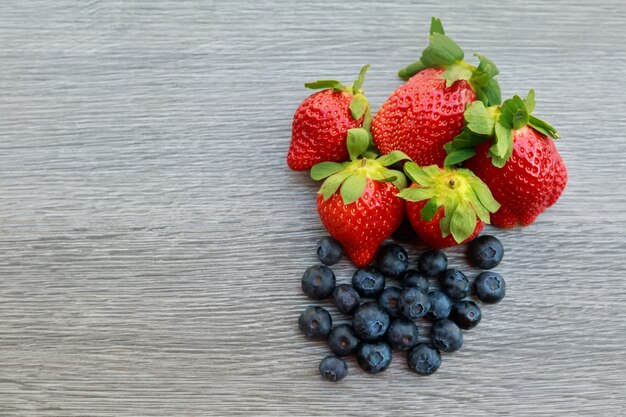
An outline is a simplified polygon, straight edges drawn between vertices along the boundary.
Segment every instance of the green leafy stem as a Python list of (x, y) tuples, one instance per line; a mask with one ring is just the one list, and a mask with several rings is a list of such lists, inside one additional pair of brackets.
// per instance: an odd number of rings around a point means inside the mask
[(362, 127), (348, 130), (347, 145), (351, 161), (341, 163), (335, 162), (322, 162), (313, 166), (311, 170), (311, 177), (315, 180), (324, 180), (319, 192), (325, 200), (331, 198), (339, 189), (344, 205), (352, 204), (359, 199), (364, 192), (369, 179), (381, 182), (392, 182), (400, 190), (407, 186), (407, 181), (403, 171), (387, 168), (401, 161), (411, 159), (401, 151), (395, 150), (390, 153), (379, 157), (371, 151), (372, 138), (370, 132)]
[(446, 86), (450, 87), (455, 81), (464, 80), (468, 82), (476, 94), (478, 99), (488, 106), (499, 104), (501, 100), (499, 83), (493, 78), (500, 72), (495, 64), (483, 55), (473, 54), (479, 61), (478, 68), (464, 61), (465, 55), (462, 49), (450, 38), (446, 36), (440, 19), (433, 17), (431, 21), (429, 44), (423, 51), (419, 60), (400, 70), (398, 74), (400, 78), (407, 80), (419, 72), (427, 68), (441, 68), (445, 70), (441, 76), (446, 82)]
[(465, 169), (441, 168), (436, 165), (421, 167), (413, 162), (407, 162), (404, 166), (404, 170), (407, 176), (413, 181), (414, 185), (401, 191), (398, 196), (408, 201), (415, 202), (426, 201), (420, 213), (420, 217), (427, 222), (431, 222), (439, 210), (443, 209), (443, 216), (438, 223), (443, 237), (447, 237), (450, 233), (458, 244), (464, 241), (474, 232), (478, 220), (486, 223), (490, 223), (490, 213), (494, 213), (499, 209), (500, 205), (494, 198), (487, 185), (469, 170)]
[(475, 147), (480, 144), (492, 138), (492, 144), (488, 152), (494, 166), (502, 168), (510, 158), (514, 149), (513, 132), (528, 125), (544, 135), (553, 139), (560, 138), (555, 128), (548, 123), (532, 115), (535, 107), (535, 92), (531, 89), (525, 99), (515, 96), (504, 101), (501, 106), (495, 106), (487, 107), (480, 101), (473, 102), (465, 111), (464, 116), (466, 123), (463, 131), (450, 142), (444, 146), (448, 154), (443, 165), (450, 166), (459, 164), (475, 155)]

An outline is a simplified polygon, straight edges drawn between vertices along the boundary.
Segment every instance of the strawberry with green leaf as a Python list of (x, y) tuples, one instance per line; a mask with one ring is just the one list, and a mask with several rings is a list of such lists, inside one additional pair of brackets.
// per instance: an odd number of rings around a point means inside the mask
[(294, 170), (307, 170), (317, 163), (324, 161), (340, 162), (348, 159), (348, 151), (346, 145), (347, 133), (349, 129), (356, 128), (363, 126), (368, 130), (371, 122), (371, 115), (369, 103), (362, 90), (365, 74), (370, 65), (365, 65), (361, 70), (358, 78), (351, 87), (347, 86), (336, 80), (322, 80), (305, 84), (305, 88), (316, 89), (322, 89), (322, 91), (312, 94), (301, 103), (294, 115), (292, 127), (292, 137), (287, 156), (287, 162), (289, 167)]
[(368, 151), (371, 141), (371, 134), (362, 127), (348, 130), (347, 145), (351, 161), (341, 163), (333, 162), (323, 162), (314, 166), (311, 171), (311, 177), (315, 180), (325, 180), (320, 189), (317, 198), (317, 207), (320, 219), (331, 236), (340, 242), (353, 263), (359, 268), (371, 262), (380, 244), (394, 232), (403, 220), (405, 209), (403, 201), (396, 194), (406, 186), (406, 178), (402, 172), (389, 168), (393, 164), (408, 158), (403, 152), (395, 151), (378, 158)]
[(554, 142), (559, 136), (555, 129), (548, 123), (532, 115), (535, 105), (534, 91), (532, 89), (524, 100), (517, 95), (507, 100), (500, 106), (485, 107), (482, 103), (477, 102), (472, 104), (465, 113), (467, 124), (463, 132), (446, 146), (447, 153), (446, 164), (450, 165), (464, 162), (464, 166), (472, 171), (486, 183), (502, 206), (500, 210), (492, 216), (492, 223), (499, 227), (509, 228), (519, 225), (525, 226), (533, 223), (539, 214), (556, 202), (565, 188), (568, 176), (566, 168)]
[(436, 165), (427, 166), (423, 168), (412, 162), (407, 162), (404, 166), (405, 173), (414, 182), (411, 186), (402, 190), (397, 196), (407, 201), (406, 205), (407, 215), (412, 226), (419, 237), (427, 246), (438, 249), (456, 245), (470, 241), (483, 229), (485, 223), (490, 223), (490, 213), (496, 213), (500, 206), (491, 193), (487, 185), (470, 171), (466, 169), (441, 168)]
[(476, 67), (466, 62), (463, 50), (451, 39), (445, 35), (440, 19), (433, 18), (431, 23), (429, 45), (422, 53), (420, 60), (408, 66), (399, 72), (399, 76), (408, 81), (397, 89), (382, 106), (373, 119), (371, 128), (375, 144), (382, 153), (388, 153), (394, 150), (401, 150), (421, 166), (434, 165), (442, 166), (446, 155), (443, 146), (462, 131), (464, 124), (463, 115), (468, 104), (478, 100), (489, 106), (500, 103), (500, 88), (494, 77), (499, 73), (497, 67), (486, 57), (476, 54), (480, 64)]

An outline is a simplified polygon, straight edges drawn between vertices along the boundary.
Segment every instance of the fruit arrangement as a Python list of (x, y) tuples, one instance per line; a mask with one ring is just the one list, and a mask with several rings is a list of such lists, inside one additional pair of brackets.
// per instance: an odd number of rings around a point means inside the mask
[[(503, 248), (495, 236), (479, 236), (486, 223), (503, 228), (529, 225), (558, 200), (567, 183), (567, 170), (553, 142), (560, 137), (552, 125), (534, 115), (535, 92), (501, 101), (497, 66), (485, 56), (475, 54), (477, 66), (466, 61), (464, 51), (445, 33), (440, 19), (432, 18), (428, 45), (417, 61), (400, 70), (399, 75), (406, 83), (397, 88), (374, 115), (363, 89), (368, 64), (364, 66), (351, 87), (335, 80), (321, 80), (304, 85), (318, 91), (304, 100), (294, 114), (287, 164), (293, 170), (310, 170), (311, 179), (323, 182), (317, 195), (317, 212), (329, 235), (317, 244), (321, 264), (307, 269), (302, 279), (303, 292), (315, 301), (332, 297), (339, 312), (353, 315), (352, 324), (333, 327), (330, 315), (323, 307), (310, 307), (300, 316), (299, 327), (311, 339), (327, 339), (335, 356), (324, 358), (319, 368), (326, 380), (341, 380), (347, 373), (347, 365), (341, 357), (355, 352), (361, 367), (371, 373), (383, 371), (390, 363), (393, 349), (408, 350), (408, 366), (420, 375), (434, 372), (441, 363), (440, 351), (453, 352), (462, 346), (462, 331), (474, 327), (482, 318), (478, 304), (465, 298), (470, 292), (470, 282), (461, 271), (447, 268), (447, 261), (441, 249), (467, 243), (468, 256), (474, 266), (487, 270), (496, 266), (502, 258)], [(504, 279), (496, 272), (483, 272), (473, 281), (474, 293), (483, 303), (499, 302), (504, 295)], [(417, 237), (432, 250), (421, 255), (416, 269), (410, 269), (408, 255), (400, 245), (381, 245), (392, 236)], [(336, 277), (329, 267), (345, 254), (357, 268), (350, 284), (336, 285)], [(418, 329), (414, 320), (433, 319), (430, 343), (418, 343)], [(385, 287), (386, 278), (402, 279), (402, 287)], [(429, 279), (437, 278), (441, 291), (429, 291)]]

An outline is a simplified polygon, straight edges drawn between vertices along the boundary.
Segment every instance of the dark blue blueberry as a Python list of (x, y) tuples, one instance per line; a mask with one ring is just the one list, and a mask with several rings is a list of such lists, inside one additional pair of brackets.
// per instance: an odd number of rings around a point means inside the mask
[(418, 270), (423, 274), (428, 277), (436, 277), (446, 269), (448, 265), (448, 260), (444, 252), (440, 250), (430, 250), (421, 254), (418, 261)]
[(450, 319), (454, 321), (461, 329), (468, 330), (476, 326), (481, 321), (481, 310), (475, 302), (467, 300), (463, 300), (458, 302), (454, 305), (450, 314)]
[(404, 287), (412, 287), (417, 288), (423, 292), (428, 292), (429, 286), (429, 281), (423, 274), (418, 271), (414, 269), (410, 269), (405, 272), (403, 279), (403, 283)]
[(483, 269), (490, 269), (496, 267), (502, 260), (504, 253), (504, 249), (501, 242), (496, 237), (489, 235), (482, 235), (470, 242), (467, 247), (467, 254), (472, 264), (477, 267)]
[(408, 354), (407, 360), (409, 368), (414, 372), (423, 375), (429, 375), (437, 371), (441, 364), (441, 356), (438, 349), (428, 344), (420, 343), (411, 349)]
[(387, 369), (391, 362), (392, 358), (392, 352), (390, 346), (383, 342), (376, 343), (365, 343), (360, 346), (357, 355), (357, 360), (362, 369), (371, 374), (382, 372)]
[(352, 278), (352, 284), (361, 297), (376, 298), (382, 293), (385, 285), (385, 279), (378, 269), (371, 267), (364, 267), (356, 270)]
[(378, 304), (374, 302), (368, 302), (362, 304), (355, 312), (353, 318), (353, 328), (360, 339), (365, 340), (374, 340), (383, 336), (389, 327), (390, 319), (388, 314), (382, 310)]
[(405, 215), (402, 222), (398, 228), (392, 233), (392, 238), (398, 241), (405, 243), (409, 243), (413, 241), (417, 238), (417, 235), (409, 221)]
[(321, 262), (326, 265), (332, 265), (338, 262), (342, 257), (343, 253), (343, 249), (341, 245), (333, 237), (327, 236), (317, 241), (317, 254)]
[(333, 271), (324, 265), (315, 265), (307, 269), (303, 275), (301, 283), (303, 292), (310, 298), (314, 300), (321, 300), (330, 296), (334, 292), (336, 280)]
[(402, 318), (392, 321), (387, 332), (387, 341), (391, 348), (396, 350), (405, 351), (417, 344), (419, 333), (418, 326), (413, 321)]
[(352, 286), (348, 284), (339, 284), (335, 289), (333, 293), (333, 301), (337, 308), (341, 313), (348, 314), (352, 313), (360, 304), (360, 297), (356, 290)]
[(442, 290), (448, 297), (454, 301), (460, 300), (466, 297), (470, 290), (470, 284), (468, 278), (461, 271), (454, 269), (446, 269), (439, 277), (439, 282)]
[(431, 329), (431, 340), (434, 346), (440, 350), (446, 352), (453, 352), (459, 350), (463, 343), (463, 336), (460, 328), (453, 322), (447, 319), (443, 319), (441, 320), (437, 320), (433, 325)]
[(379, 298), (378, 302), (380, 306), (391, 318), (395, 318), (401, 315), (399, 303), (399, 298), (402, 292), (401, 288), (393, 287), (387, 287), (383, 292)]
[(346, 356), (353, 353), (357, 350), (360, 343), (360, 340), (352, 327), (347, 324), (342, 324), (334, 327), (329, 336), (328, 341), (329, 346), (332, 352), (340, 356)]
[(299, 328), (306, 337), (310, 339), (317, 339), (315, 340), (327, 339), (332, 329), (332, 320), (328, 311), (321, 307), (315, 306), (308, 306), (300, 316), (298, 322)]
[(332, 382), (337, 382), (341, 380), (346, 376), (348, 372), (348, 368), (347, 364), (344, 359), (336, 356), (331, 355), (324, 358), (321, 362), (319, 366), (319, 370), (322, 377), (326, 380)]
[(409, 261), (407, 252), (400, 245), (394, 244), (387, 244), (380, 248), (377, 253), (376, 261), (378, 268), (384, 275), (398, 278), (408, 269)]
[(481, 272), (474, 281), (474, 289), (479, 300), (485, 303), (494, 304), (499, 302), (504, 298), (506, 291), (506, 285), (505, 281), (501, 275), (495, 272)]
[(417, 288), (407, 288), (402, 293), (399, 299), (400, 303), (400, 308), (403, 316), (409, 319), (417, 319), (425, 316), (428, 312), (430, 308), (430, 302), (427, 295)]
[(447, 295), (440, 291), (433, 291), (428, 293), (429, 300), (431, 304), (431, 307), (429, 313), (429, 317), (436, 319), (443, 319), (448, 318), (452, 308), (453, 303)]

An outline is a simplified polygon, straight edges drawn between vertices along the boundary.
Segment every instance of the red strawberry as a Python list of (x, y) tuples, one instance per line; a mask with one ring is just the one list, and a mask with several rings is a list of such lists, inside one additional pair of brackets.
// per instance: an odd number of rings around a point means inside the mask
[(331, 236), (340, 242), (355, 265), (359, 268), (370, 263), (380, 245), (400, 224), (404, 215), (404, 203), (396, 196), (398, 189), (390, 182), (380, 182), (368, 178), (364, 192), (356, 202), (347, 205), (338, 192), (334, 194), (326, 201), (322, 194), (318, 194), (317, 201), (318, 212), (321, 220)]
[(475, 100), (476, 95), (466, 81), (457, 81), (449, 88), (445, 88), (446, 81), (440, 78), (445, 70), (436, 68), (429, 68), (420, 72), (399, 88), (390, 96), (377, 113), (372, 123), (372, 131), (375, 143), (382, 153), (388, 153), (396, 149), (402, 150), (420, 165), (441, 165), (446, 156), (443, 146), (461, 132), (464, 125), (463, 114), (467, 104)]
[[(486, 108), (480, 103), (473, 104), (467, 111), (465, 117), (468, 122), (466, 131), (446, 147), (449, 152), (447, 163), (457, 163), (467, 158), (471, 158), (464, 164), (488, 185), (494, 196), (503, 206), (491, 217), (494, 225), (507, 228), (519, 225), (525, 226), (533, 223), (539, 214), (556, 202), (564, 190), (567, 180), (567, 171), (553, 141), (558, 135), (552, 126), (531, 114), (534, 108), (534, 93), (532, 89), (524, 101), (518, 95), (506, 101), (499, 107)], [(478, 144), (475, 157), (473, 147)]]
[(407, 202), (407, 214), (410, 222), (421, 240), (428, 246), (432, 248), (439, 249), (445, 248), (468, 242), (474, 239), (482, 230), (485, 223), (481, 221), (476, 221), (476, 226), (471, 235), (460, 242), (456, 242), (453, 236), (449, 234), (445, 237), (442, 236), (442, 231), (440, 227), (441, 220), (444, 216), (444, 208), (439, 208), (431, 220), (427, 221), (421, 218), (421, 212), (428, 201), (421, 201), (417, 202)]
[(368, 129), (371, 119), (369, 104), (361, 88), (364, 81), (364, 77), (369, 65), (365, 65), (361, 70), (359, 77), (350, 88), (335, 80), (322, 80), (304, 85), (308, 88), (325, 90), (313, 94), (304, 100), (295, 112), (292, 127), (292, 137), (287, 157), (288, 166), (294, 170), (307, 170), (317, 163), (324, 161), (332, 161), (339, 162), (348, 159), (348, 151), (346, 145), (347, 133), (349, 129), (360, 127), (366, 124)]
[(424, 166), (434, 164), (442, 166), (446, 155), (443, 146), (460, 133), (464, 125), (463, 114), (467, 105), (477, 99), (489, 105), (498, 104), (500, 100), (500, 91), (498, 83), (493, 77), (498, 74), (498, 70), (492, 62), (483, 56), (476, 55), (480, 62), (478, 68), (464, 62), (464, 53), (457, 44), (445, 35), (440, 20), (433, 18), (430, 31), (430, 44), (423, 52), (420, 60), (400, 71), (399, 76), (408, 81), (397, 89), (386, 101), (373, 119), (371, 128), (375, 145), (385, 154), (397, 149), (404, 152), (417, 163)]
[(370, 135), (365, 129), (351, 129), (348, 134), (348, 146), (352, 161), (343, 163), (325, 162), (315, 165), (311, 172), (312, 178), (317, 180), (327, 178), (320, 189), (317, 199), (317, 207), (320, 219), (331, 236), (340, 242), (353, 263), (359, 268), (371, 262), (380, 244), (394, 232), (403, 220), (405, 210), (403, 201), (397, 197), (398, 191), (406, 186), (406, 179), (403, 173), (385, 167), (407, 158), (404, 154), (397, 151), (377, 159), (359, 158), (368, 148)]
[(452, 246), (472, 240), (483, 228), (485, 223), (490, 223), (490, 214), (498, 211), (499, 205), (494, 199), (488, 187), (468, 169), (462, 169), (440, 168), (434, 165), (421, 168), (413, 162), (407, 162), (404, 167), (406, 174), (415, 182), (410, 187), (403, 190), (398, 196), (406, 200), (406, 208), (409, 221), (420, 238), (427, 246), (438, 249)]

